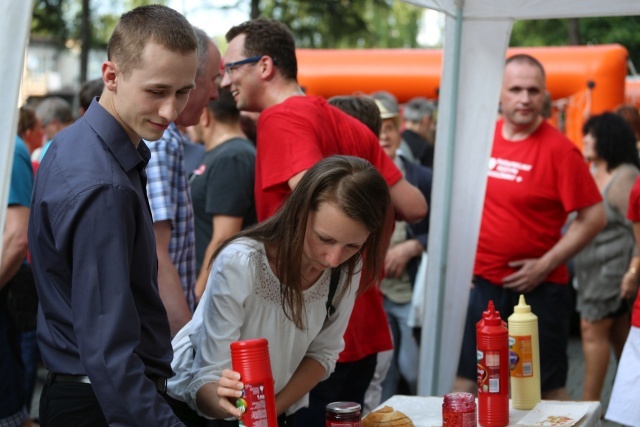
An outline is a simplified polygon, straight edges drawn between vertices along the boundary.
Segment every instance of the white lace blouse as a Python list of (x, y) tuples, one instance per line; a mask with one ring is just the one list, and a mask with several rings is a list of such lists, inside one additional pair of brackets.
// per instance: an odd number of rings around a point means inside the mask
[[(281, 304), (280, 290), (281, 284), (270, 268), (264, 245), (254, 240), (245, 238), (236, 241), (224, 249), (214, 261), (206, 289), (191, 321), (181, 329), (172, 342), (174, 353), (172, 367), (176, 375), (168, 381), (168, 395), (186, 403), (203, 417), (196, 407), (196, 392), (206, 383), (219, 381), (222, 369), (231, 368), (230, 345), (233, 341), (256, 338), (266, 338), (269, 344), (270, 358), (276, 393), (283, 389), (304, 357), (309, 357), (319, 362), (326, 370), (325, 379), (333, 370), (337, 359), (344, 346), (343, 337), (354, 303), (360, 277), (360, 272), (352, 277), (349, 290), (340, 298), (341, 290), (345, 286), (346, 272), (341, 273), (340, 283), (333, 302), (336, 312), (325, 323), (330, 277), (329, 270), (325, 271), (311, 287), (303, 292), (306, 311), (304, 331), (298, 328), (287, 318)], [(308, 395), (287, 410), (290, 414), (307, 405)]]

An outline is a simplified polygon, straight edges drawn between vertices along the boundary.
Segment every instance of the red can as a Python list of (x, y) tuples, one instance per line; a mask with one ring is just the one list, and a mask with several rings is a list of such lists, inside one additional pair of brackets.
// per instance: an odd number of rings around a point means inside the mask
[(236, 406), (242, 409), (243, 415), (239, 420), (239, 426), (246, 427), (277, 427), (278, 423), (275, 402), (274, 381), (271, 369), (267, 339), (261, 338), (234, 342), (230, 344), (231, 351), (232, 369), (240, 373), (244, 388), (242, 397), (237, 399)]
[(355, 402), (335, 402), (327, 405), (326, 408), (326, 427), (361, 427), (361, 405)]
[(443, 427), (477, 427), (476, 408), (476, 404), (474, 395), (470, 393), (465, 393), (459, 392), (457, 393), (449, 393), (444, 396), (442, 408), (443, 418)]

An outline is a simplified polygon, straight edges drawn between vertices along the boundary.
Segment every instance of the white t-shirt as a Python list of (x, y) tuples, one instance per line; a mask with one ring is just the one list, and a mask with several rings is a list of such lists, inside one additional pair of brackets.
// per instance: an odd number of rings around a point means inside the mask
[[(342, 272), (339, 285), (333, 302), (336, 312), (326, 321), (326, 304), (329, 290), (330, 270), (325, 271), (311, 287), (304, 291), (305, 313), (305, 330), (298, 329), (286, 316), (281, 304), (280, 288), (281, 283), (270, 268), (264, 244), (244, 237), (232, 243), (219, 254), (212, 267), (206, 289), (191, 321), (181, 329), (172, 342), (174, 353), (172, 368), (177, 374), (168, 381), (168, 394), (175, 399), (185, 402), (203, 417), (196, 407), (196, 393), (205, 383), (218, 381), (223, 370), (231, 367), (230, 345), (233, 341), (257, 338), (266, 338), (269, 344), (270, 358), (276, 393), (284, 388), (304, 357), (309, 357), (319, 362), (326, 370), (325, 379), (333, 370), (337, 359), (344, 346), (343, 337), (353, 308), (361, 272), (353, 275), (348, 291), (342, 295), (342, 290), (345, 285), (346, 272)], [(289, 408), (289, 414), (308, 404), (308, 395)]]

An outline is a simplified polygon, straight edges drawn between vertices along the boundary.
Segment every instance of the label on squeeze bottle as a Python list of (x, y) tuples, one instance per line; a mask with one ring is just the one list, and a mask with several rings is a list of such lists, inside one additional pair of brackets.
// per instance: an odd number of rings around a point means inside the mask
[(243, 415), (239, 420), (239, 427), (268, 427), (268, 415), (263, 383), (253, 383), (251, 384), (245, 384), (242, 397), (238, 398), (236, 401), (236, 407), (242, 410)]
[(478, 366), (477, 375), (478, 389), (480, 392), (491, 393), (500, 393), (500, 351), (495, 350), (487, 350), (483, 352), (478, 350)]
[(533, 362), (532, 341), (531, 336), (509, 336), (510, 350), (510, 368), (512, 377), (525, 378), (533, 376)]

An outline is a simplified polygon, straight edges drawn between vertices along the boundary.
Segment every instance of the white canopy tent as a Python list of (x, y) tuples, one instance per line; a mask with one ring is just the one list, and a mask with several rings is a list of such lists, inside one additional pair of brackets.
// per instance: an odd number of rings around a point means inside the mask
[[(425, 317), (423, 331), (419, 391), (420, 395), (442, 395), (450, 390), (456, 371), (486, 182), (486, 176), (505, 54), (514, 19), (529, 19), (625, 15), (640, 14), (640, 2), (636, 0), (617, 0), (606, 2), (599, 0), (429, 0), (402, 0), (445, 13), (446, 19), (443, 73), (441, 83), (436, 155), (438, 166), (435, 174), (431, 208), (431, 228)], [(18, 92), (31, 18), (32, 0), (5, 2), (4, 13), (0, 15), (2, 66), (0, 70), (0, 93), (5, 94), (0, 100), (0, 224), (4, 224), (14, 146)]]
[[(0, 91), (3, 95), (0, 99), (0, 237), (3, 237), (9, 187), (13, 158), (18, 115), (17, 110), (19, 91), (26, 46), (28, 41), (33, 5), (32, 0), (6, 2), (0, 17), (0, 55), (2, 66), (0, 66)], [(0, 245), (0, 263), (2, 258), (2, 249)]]
[(431, 219), (425, 305), (420, 360), (419, 395), (443, 395), (451, 390), (456, 373), (463, 332), (471, 278), (486, 185), (486, 179), (505, 57), (514, 20), (627, 15), (640, 14), (640, 2), (636, 0), (616, 0), (609, 2), (598, 0), (402, 0), (410, 3), (443, 12), (446, 16), (443, 67), (441, 83), (435, 158), (438, 165), (435, 172), (431, 205)]

